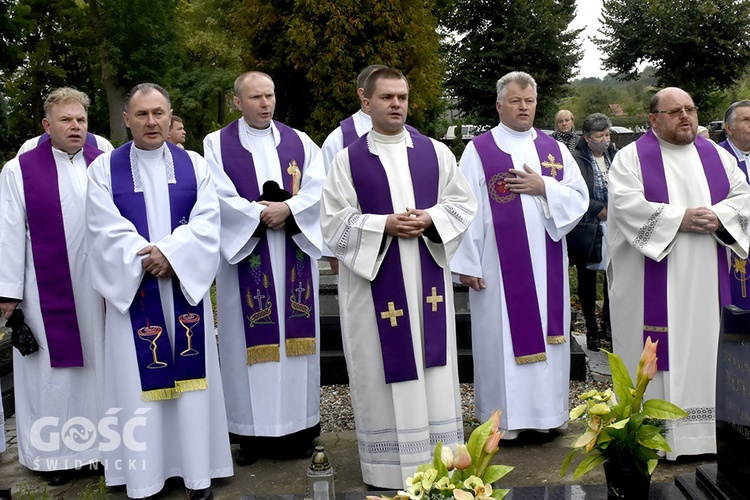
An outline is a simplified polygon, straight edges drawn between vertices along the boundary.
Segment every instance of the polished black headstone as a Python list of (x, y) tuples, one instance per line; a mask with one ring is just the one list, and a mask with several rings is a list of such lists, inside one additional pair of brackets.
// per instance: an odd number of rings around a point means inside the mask
[(723, 310), (718, 350), (716, 390), (716, 419), (717, 463), (699, 466), (695, 473), (677, 478), (677, 484), (690, 500), (716, 499), (727, 500), (744, 500), (750, 497), (750, 413), (750, 310), (745, 310), (732, 306), (726, 306)]
[(732, 306), (724, 307), (722, 318), (722, 331), (720, 335), (717, 369), (716, 413), (717, 455), (718, 472), (730, 480), (750, 498), (750, 314), (750, 310), (743, 310)]

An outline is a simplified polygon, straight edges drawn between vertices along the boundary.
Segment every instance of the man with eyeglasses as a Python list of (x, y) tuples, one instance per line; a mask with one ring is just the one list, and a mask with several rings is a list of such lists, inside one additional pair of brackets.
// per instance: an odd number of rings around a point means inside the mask
[(650, 130), (635, 142), (623, 148), (614, 159), (609, 176), (608, 238), (610, 252), (608, 274), (614, 351), (622, 356), (629, 370), (636, 368), (646, 337), (658, 342), (658, 371), (648, 389), (648, 398), (664, 398), (683, 408), (690, 417), (668, 422), (667, 441), (671, 449), (666, 457), (673, 461), (677, 456), (716, 453), (714, 405), (715, 401), (716, 360), (721, 308), (730, 301), (727, 246), (744, 259), (748, 253), (747, 221), (750, 216), (750, 187), (732, 155), (709, 140), (697, 135), (697, 109), (690, 95), (678, 88), (665, 88), (654, 95), (650, 104)]

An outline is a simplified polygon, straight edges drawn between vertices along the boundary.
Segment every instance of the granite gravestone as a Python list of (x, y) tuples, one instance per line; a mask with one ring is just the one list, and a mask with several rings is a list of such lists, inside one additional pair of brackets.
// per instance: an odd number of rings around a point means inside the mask
[(723, 311), (717, 362), (716, 415), (717, 463), (698, 466), (695, 474), (678, 477), (677, 484), (689, 499), (715, 498), (737, 500), (750, 498), (750, 415), (750, 310), (745, 310), (732, 306), (726, 306)]

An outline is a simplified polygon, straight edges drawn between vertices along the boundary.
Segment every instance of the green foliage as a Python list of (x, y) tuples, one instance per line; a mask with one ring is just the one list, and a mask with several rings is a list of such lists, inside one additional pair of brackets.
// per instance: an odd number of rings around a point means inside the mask
[(83, 490), (78, 497), (83, 500), (106, 500), (112, 497), (106, 485), (105, 478), (101, 477), (97, 483), (93, 484), (88, 484)]
[(603, 392), (592, 390), (580, 395), (585, 402), (571, 411), (571, 419), (584, 418), (587, 424), (586, 430), (573, 445), (573, 450), (564, 458), (561, 468), (561, 478), (565, 473), (575, 454), (579, 452), (587, 455), (577, 466), (573, 475), (574, 481), (605, 461), (609, 461), (626, 466), (635, 466), (643, 475), (650, 475), (657, 465), (659, 456), (656, 451), (671, 451), (664, 436), (665, 430), (662, 420), (687, 417), (687, 413), (672, 403), (656, 399), (642, 401), (646, 388), (656, 372), (656, 345), (648, 338), (637, 369), (637, 376), (634, 384), (621, 358), (616, 354), (607, 352), (614, 388), (614, 395), (610, 389)]
[(433, 2), (405, 2), (394, 0), (375, 2), (360, 2), (356, 0), (253, 0), (240, 3), (234, 11), (234, 21), (245, 68), (263, 71), (271, 75), (275, 83), (277, 96), (276, 117), (288, 124), (306, 131), (319, 143), (344, 118), (358, 108), (355, 79), (360, 70), (371, 64), (385, 64), (401, 71), (410, 82), (409, 123), (426, 133), (440, 111), (440, 82), (442, 70), (437, 54), (438, 44), (435, 20), (432, 13)]
[(16, 495), (18, 497), (23, 500), (48, 500), (47, 485), (44, 485), (41, 491), (39, 491), (35, 488), (32, 489), (28, 484), (24, 482), (19, 486), (19, 490)]
[[(87, 37), (91, 34), (87, 27), (85, 13), (74, 0), (20, 0), (13, 3), (11, 10), (5, 10), (11, 17), (0, 22), (0, 34), (11, 41), (0, 51), (4, 56), (0, 65), (0, 81), (4, 87), (9, 106), (8, 123), (8, 144), (3, 146), (3, 150), (14, 150), (26, 139), (42, 132), (41, 121), (43, 117), (42, 104), (45, 97), (53, 88), (65, 85), (72, 86), (88, 93), (95, 87), (89, 69)], [(7, 4), (0, 4), (0, 10), (6, 9)]]
[(179, 57), (175, 19), (177, 0), (160, 0), (156, 3), (152, 0), (88, 0), (99, 3), (103, 34), (103, 48), (110, 64), (107, 70), (113, 72), (119, 85), (126, 90), (139, 83), (153, 82), (167, 87), (169, 71), (175, 64)]
[(496, 94), (495, 86), (498, 78), (510, 71), (526, 71), (534, 77), (538, 85), (539, 102), (537, 109), (537, 122), (548, 122), (557, 110), (556, 101), (566, 93), (566, 84), (574, 74), (576, 65), (582, 57), (576, 39), (581, 30), (569, 30), (568, 27), (575, 15), (575, 0), (528, 0), (524, 2), (505, 0), (491, 2), (478, 0), (456, 0), (443, 12), (442, 24), (447, 33), (446, 40), (448, 58), (447, 87), (462, 113), (477, 115), (477, 124), (492, 125), (497, 124), (497, 113), (494, 106)]
[[(677, 86), (692, 94), (697, 105), (702, 108), (711, 106), (711, 93), (729, 87), (750, 64), (750, 24), (746, 21), (750, 16), (750, 0), (708, 0), (697, 2), (688, 2), (681, 0), (605, 0), (603, 6), (601, 36), (594, 41), (606, 55), (603, 62), (605, 68), (621, 73), (625, 78), (635, 78), (639, 64), (646, 62), (658, 67), (655, 74), (660, 86)], [(706, 118), (702, 111), (701, 118)]]

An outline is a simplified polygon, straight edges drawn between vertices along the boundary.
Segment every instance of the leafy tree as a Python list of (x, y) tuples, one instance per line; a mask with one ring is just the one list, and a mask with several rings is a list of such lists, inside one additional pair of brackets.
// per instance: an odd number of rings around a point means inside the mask
[(0, 0), (0, 71), (14, 70), (23, 62), (23, 52), (20, 45), (23, 38), (24, 22), (21, 14), (29, 12), (29, 7), (12, 0)]
[(124, 97), (133, 85), (148, 81), (169, 87), (171, 72), (179, 63), (179, 47), (175, 19), (178, 0), (87, 0), (89, 16), (98, 50), (97, 59), (101, 82), (106, 96), (109, 112), (110, 138), (116, 142), (127, 140), (127, 133), (122, 118)]
[(525, 71), (534, 77), (538, 86), (539, 102), (537, 110), (537, 122), (550, 121), (556, 110), (556, 101), (566, 93), (566, 84), (574, 74), (576, 66), (582, 55), (575, 39), (581, 31), (567, 29), (575, 16), (575, 0), (529, 0), (522, 2), (511, 0), (455, 0), (445, 8), (442, 20), (447, 39), (448, 68), (446, 85), (456, 105), (464, 114), (477, 116), (481, 124), (495, 124), (498, 120), (494, 105), (496, 93), (495, 85), (498, 78), (511, 71)]
[(231, 30), (233, 9), (235, 2), (228, 0), (179, 0), (177, 22), (179, 43), (181, 50), (180, 67), (169, 89), (174, 113), (184, 119), (187, 133), (186, 145), (188, 149), (202, 151), (202, 138), (208, 133), (218, 128), (225, 122), (231, 101), (231, 89), (234, 80), (242, 70), (239, 47)]
[(639, 64), (647, 62), (657, 67), (656, 76), (660, 86), (677, 86), (691, 93), (700, 108), (711, 107), (714, 92), (727, 87), (740, 77), (750, 63), (750, 0), (706, 0), (698, 2), (688, 2), (681, 0), (605, 0), (603, 6), (601, 36), (594, 41), (606, 55), (603, 61), (604, 67), (622, 74), (626, 78), (635, 78)]
[(94, 87), (86, 54), (89, 43), (85, 14), (75, 0), (20, 0), (0, 5), (10, 17), (0, 21), (0, 35), (13, 45), (0, 48), (0, 52), (3, 56), (1, 79), (5, 87), (9, 110), (8, 123), (9, 129), (8, 140), (14, 149), (24, 140), (42, 132), (41, 122), (43, 100), (50, 90), (63, 85), (72, 86), (89, 94)]
[(438, 37), (432, 9), (434, 1), (412, 2), (385, 0), (377, 2), (361, 2), (357, 0), (253, 0), (240, 3), (235, 12), (236, 30), (239, 37), (238, 43), (246, 49), (243, 53), (244, 68), (264, 71), (273, 77), (278, 98), (276, 116), (291, 125), (305, 130), (319, 142), (344, 118), (358, 108), (355, 79), (360, 70), (370, 64), (384, 64), (402, 71), (410, 82), (409, 123), (429, 133), (424, 127), (434, 122), (440, 109), (440, 94), (442, 69), (438, 54)]

